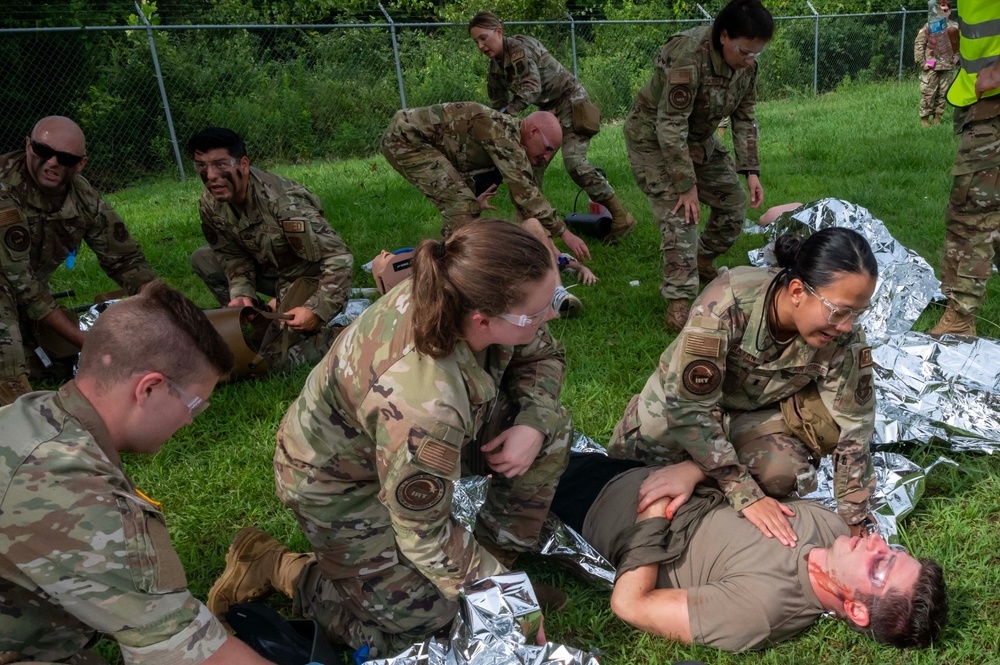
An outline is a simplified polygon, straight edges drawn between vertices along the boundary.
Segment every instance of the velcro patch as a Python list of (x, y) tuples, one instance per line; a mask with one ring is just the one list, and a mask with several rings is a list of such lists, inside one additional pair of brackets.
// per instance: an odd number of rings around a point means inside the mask
[(871, 374), (866, 374), (859, 377), (859, 382), (855, 391), (854, 394), (856, 402), (860, 405), (864, 405), (871, 399), (873, 392), (872, 380), (873, 378)]
[(19, 211), (14, 205), (10, 207), (2, 210), (0, 210), (0, 227), (21, 221), (21, 217)]
[(123, 222), (116, 222), (113, 228), (113, 236), (116, 241), (121, 242), (125, 242), (129, 238), (129, 234), (127, 228)]
[(440, 502), (446, 493), (445, 481), (439, 477), (424, 473), (418, 473), (407, 478), (398, 485), (396, 491), (396, 500), (402, 506), (410, 510), (420, 511), (432, 508)]
[(210, 246), (211, 245), (215, 245), (219, 240), (218, 234), (214, 228), (206, 223), (203, 222), (201, 226), (203, 234)]
[(512, 51), (511, 58), (511, 62), (517, 62), (521, 60), (525, 57), (523, 50)]
[(679, 110), (687, 108), (692, 99), (692, 93), (687, 87), (679, 86), (671, 89), (670, 93), (668, 95), (668, 99), (672, 107)]
[(21, 226), (16, 226), (7, 230), (4, 236), (4, 242), (8, 248), (16, 252), (22, 252), (29, 248), (30, 242), (30, 237), (27, 231)]
[(721, 340), (717, 337), (696, 333), (689, 333), (686, 337), (684, 349), (687, 354), (711, 357), (718, 357), (720, 352), (721, 344)]
[(460, 454), (459, 450), (440, 441), (428, 438), (421, 443), (415, 456), (418, 463), (447, 475), (454, 472), (459, 461)]
[(294, 219), (292, 220), (285, 220), (281, 223), (283, 228), (286, 233), (303, 233), (305, 230), (305, 220)]
[(717, 389), (721, 383), (723, 373), (715, 363), (705, 360), (696, 360), (689, 363), (682, 372), (682, 379), (684, 387), (693, 395), (708, 395)]
[(685, 68), (680, 70), (671, 70), (668, 79), (668, 84), (678, 84), (687, 85), (691, 83), (691, 72)]
[(869, 367), (873, 365), (871, 346), (866, 346), (860, 350), (859, 357), (859, 364), (861, 368), (865, 368)]

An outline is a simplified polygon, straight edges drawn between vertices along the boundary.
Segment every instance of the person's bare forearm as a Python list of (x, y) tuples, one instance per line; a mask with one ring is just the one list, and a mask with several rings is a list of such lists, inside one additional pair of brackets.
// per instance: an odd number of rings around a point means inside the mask
[(40, 323), (48, 327), (65, 339), (78, 347), (82, 347), (84, 340), (84, 333), (80, 329), (78, 323), (70, 319), (62, 310), (57, 308), (52, 311), (41, 319)]

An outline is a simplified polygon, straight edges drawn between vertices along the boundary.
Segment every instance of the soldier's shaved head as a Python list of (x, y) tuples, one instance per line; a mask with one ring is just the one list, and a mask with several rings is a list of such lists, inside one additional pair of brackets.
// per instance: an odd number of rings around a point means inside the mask
[(522, 120), (520, 132), (522, 144), (532, 165), (537, 166), (549, 162), (561, 146), (563, 137), (562, 128), (556, 116), (548, 111), (535, 111)]
[(31, 133), (30, 138), (43, 143), (56, 150), (70, 153), (79, 156), (84, 156), (86, 152), (86, 145), (85, 136), (81, 128), (72, 120), (63, 116), (49, 116), (38, 121), (33, 128)]
[(38, 121), (25, 141), (26, 159), (26, 172), (41, 192), (47, 196), (60, 196), (66, 193), (69, 183), (86, 165), (86, 143), (83, 131), (74, 121), (62, 116), (49, 116)]

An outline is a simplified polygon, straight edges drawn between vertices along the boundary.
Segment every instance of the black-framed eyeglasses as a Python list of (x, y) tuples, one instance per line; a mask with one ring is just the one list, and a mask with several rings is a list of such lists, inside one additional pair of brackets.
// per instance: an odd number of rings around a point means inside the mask
[(74, 167), (83, 160), (85, 156), (77, 155), (70, 153), (56, 150), (46, 144), (29, 138), (30, 146), (33, 153), (41, 159), (46, 162), (55, 156), (58, 163), (65, 167)]
[(871, 306), (857, 310), (844, 306), (834, 304), (821, 295), (816, 290), (803, 280), (802, 283), (808, 292), (819, 300), (829, 309), (828, 323), (832, 325), (839, 325), (851, 319), (856, 323), (862, 324), (871, 310)]

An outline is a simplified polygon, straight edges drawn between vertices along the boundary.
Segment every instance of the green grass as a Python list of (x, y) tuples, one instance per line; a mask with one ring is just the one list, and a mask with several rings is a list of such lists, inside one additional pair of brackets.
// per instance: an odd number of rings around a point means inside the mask
[[(1000, 658), (1000, 599), (1000, 528), (1000, 463), (995, 456), (960, 455), (961, 471), (939, 465), (928, 479), (926, 496), (905, 524), (904, 539), (918, 555), (934, 557), (943, 564), (951, 591), (951, 623), (938, 647), (921, 653), (904, 653), (880, 647), (833, 621), (824, 621), (802, 637), (761, 654), (727, 655), (708, 649), (684, 647), (634, 631), (609, 613), (607, 592), (567, 578), (546, 563), (534, 563), (528, 570), (543, 580), (564, 584), (571, 596), (569, 608), (546, 618), (549, 638), (583, 648), (600, 648), (606, 663), (661, 662), (695, 658), (711, 663), (981, 663)], [(917, 115), (918, 90), (914, 84), (853, 87), (820, 98), (802, 97), (758, 106), (765, 205), (835, 196), (865, 206), (902, 242), (938, 266), (943, 238), (943, 213), (950, 185), (949, 171), (957, 141), (949, 126), (921, 129)], [(255, 383), (219, 387), (211, 408), (190, 427), (180, 432), (155, 456), (125, 458), (126, 470), (146, 493), (163, 503), (174, 542), (186, 568), (192, 592), (203, 599), (221, 568), (232, 535), (243, 526), (257, 524), (296, 549), (308, 547), (293, 518), (275, 497), (271, 463), (276, 427), (307, 374), (304, 370)], [(579, 429), (604, 443), (629, 399), (646, 380), (671, 337), (663, 330), (664, 303), (657, 294), (660, 272), (659, 236), (644, 196), (636, 188), (629, 169), (619, 126), (609, 125), (591, 143), (591, 162), (602, 166), (641, 225), (614, 249), (591, 243), (598, 285), (573, 289), (586, 303), (582, 317), (550, 324), (567, 349), (569, 367), (563, 397)], [(439, 218), (434, 208), (379, 158), (273, 168), (300, 181), (323, 199), (328, 217), (356, 256), (355, 286), (373, 285), (360, 266), (384, 248), (393, 249), (439, 234)], [(148, 183), (108, 197), (137, 236), (157, 272), (204, 307), (213, 306), (209, 293), (188, 270), (188, 255), (203, 243), (196, 214), (200, 181)], [(53, 277), (53, 290), (75, 286), (80, 301), (114, 286), (100, 271), (92, 254), (86, 249), (73, 272), (61, 270)], [(546, 177), (545, 192), (561, 213), (570, 211), (576, 191), (557, 157)], [(722, 261), (730, 265), (747, 264), (746, 252), (762, 242), (757, 235), (742, 238)], [(982, 316), (990, 321), (1000, 321), (1000, 280), (993, 279)], [(923, 466), (948, 452), (930, 445), (905, 449)], [(933, 305), (916, 326), (924, 330), (935, 322), (941, 310)], [(980, 331), (995, 336), (998, 328), (981, 321)], [(500, 215), (513, 216), (509, 202), (501, 202)]]

